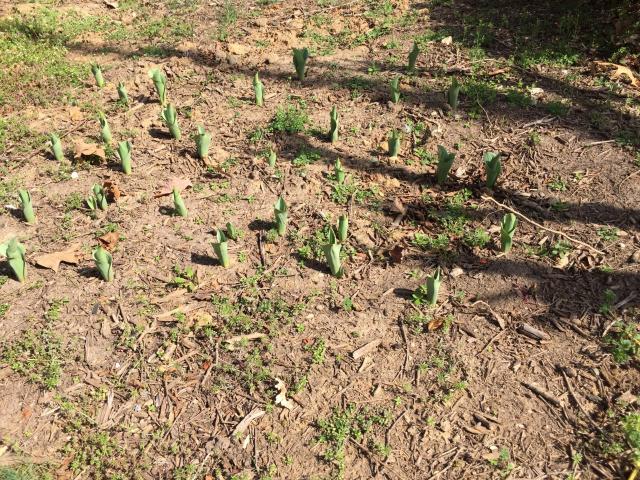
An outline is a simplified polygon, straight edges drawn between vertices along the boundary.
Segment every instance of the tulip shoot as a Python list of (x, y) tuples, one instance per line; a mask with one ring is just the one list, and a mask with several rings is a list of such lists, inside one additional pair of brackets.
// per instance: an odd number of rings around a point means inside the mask
[(420, 52), (418, 45), (414, 42), (412, 50), (409, 52), (408, 59), (408, 70), (409, 72), (413, 72), (415, 71), (416, 63), (418, 56)]
[(156, 68), (149, 71), (148, 75), (152, 80), (154, 84), (155, 89), (161, 104), (165, 105), (167, 100), (166, 95), (166, 85), (167, 81), (166, 77), (163, 72)]
[(92, 188), (92, 193), (93, 195), (87, 198), (86, 202), (89, 208), (93, 211), (98, 209), (102, 210), (106, 210), (108, 208), (108, 204), (106, 194), (103, 187), (98, 184), (94, 184)]
[(105, 81), (100, 66), (96, 64), (92, 64), (91, 68), (96, 84), (99, 88), (103, 88), (105, 85)]
[(128, 106), (129, 104), (129, 100), (127, 90), (125, 85), (123, 82), (119, 82), (117, 86), (117, 89), (119, 100), (122, 104)]
[(501, 172), (501, 165), (500, 154), (495, 152), (486, 152), (483, 156), (483, 160), (485, 165), (486, 175), (486, 185), (488, 189), (493, 189), (496, 183), (498, 177)]
[(338, 243), (335, 235), (332, 229), (330, 229), (328, 243), (322, 247), (329, 268), (332, 275), (339, 278), (343, 275), (344, 271), (341, 263), (340, 254), (342, 246)]
[(438, 145), (438, 162), (436, 174), (437, 183), (442, 186), (446, 181), (455, 158), (455, 153), (451, 153), (446, 150), (446, 148), (441, 145)]
[(337, 232), (337, 237), (339, 241), (343, 243), (347, 240), (348, 234), (348, 217), (345, 213), (339, 217), (338, 221)]
[(235, 241), (237, 241), (239, 237), (239, 233), (237, 229), (236, 229), (230, 221), (226, 225), (226, 236), (231, 239)]
[(177, 113), (175, 108), (172, 104), (168, 104), (162, 111), (161, 116), (169, 130), (171, 135), (174, 139), (179, 140), (181, 136), (181, 132), (178, 123), (177, 117)]
[(99, 120), (101, 128), (101, 138), (104, 143), (108, 144), (112, 141), (112, 136), (109, 124), (104, 113), (100, 112), (99, 115)]
[(452, 82), (447, 94), (447, 99), (448, 103), (453, 110), (457, 110), (458, 106), (458, 100), (459, 94), (461, 87), (456, 78), (454, 77), (452, 80)]
[(188, 212), (185, 205), (180, 193), (175, 187), (172, 192), (173, 196), (174, 206), (174, 210), (177, 215), (184, 217), (188, 216)]
[(221, 229), (217, 229), (216, 234), (216, 242), (212, 244), (215, 253), (220, 263), (224, 268), (228, 268), (230, 264), (228, 253), (228, 243), (227, 238), (225, 234)]
[(120, 158), (122, 171), (126, 174), (131, 174), (132, 169), (131, 162), (131, 155), (132, 145), (130, 141), (123, 141), (118, 143), (118, 154)]
[(277, 231), (279, 236), (284, 236), (286, 232), (288, 208), (284, 199), (282, 196), (280, 196), (274, 206), (274, 212), (275, 220)]
[(58, 162), (64, 160), (64, 155), (62, 145), (60, 139), (57, 134), (51, 133), (49, 137), (51, 144), (51, 151), (54, 157)]
[(426, 298), (429, 305), (433, 306), (437, 303), (438, 295), (440, 289), (441, 281), (441, 272), (440, 267), (437, 267), (436, 271), (433, 276), (427, 278), (426, 287), (427, 285), (427, 291)]
[(35, 218), (36, 218), (34, 213), (30, 194), (27, 190), (19, 189), (18, 192), (21, 201), (22, 211), (25, 221), (30, 224), (35, 222)]
[(114, 277), (114, 273), (112, 263), (112, 255), (105, 249), (101, 246), (98, 246), (92, 253), (97, 268), (103, 280), (107, 282), (111, 282)]
[(334, 166), (335, 178), (337, 182), (337, 183), (342, 184), (344, 183), (346, 175), (346, 173), (342, 166), (341, 161), (339, 158), (335, 160)]
[(23, 245), (18, 242), (17, 238), (14, 237), (4, 244), (0, 244), (0, 256), (5, 256), (10, 267), (18, 281), (23, 282), (26, 276), (26, 268), (25, 249)]
[(501, 241), (501, 248), (502, 252), (507, 253), (511, 250), (513, 242), (513, 237), (517, 224), (517, 217), (513, 213), (509, 213), (503, 216), (501, 223), (501, 229), (500, 233)]
[(203, 159), (207, 157), (209, 152), (209, 148), (211, 141), (211, 135), (205, 131), (204, 126), (197, 126), (197, 133), (195, 138), (197, 150), (197, 154), (200, 159)]
[(259, 73), (256, 72), (254, 77), (253, 82), (255, 97), (255, 102), (257, 106), (264, 106), (264, 86), (259, 77)]
[(390, 158), (397, 158), (399, 153), (400, 147), (400, 135), (398, 131), (394, 130), (391, 134), (388, 140), (388, 146), (389, 154)]
[(339, 114), (335, 105), (330, 112), (330, 129), (329, 136), (331, 143), (335, 143), (338, 141), (339, 127)]
[(305, 75), (306, 63), (309, 56), (309, 52), (307, 48), (300, 49), (294, 48), (293, 51), (293, 61), (297, 76), (300, 82), (304, 81)]
[(400, 77), (396, 77), (395, 79), (391, 80), (390, 84), (391, 94), (391, 101), (394, 103), (398, 103), (400, 100)]
[(276, 164), (277, 159), (277, 155), (275, 151), (272, 149), (270, 149), (267, 155), (267, 158), (269, 167), (274, 168)]

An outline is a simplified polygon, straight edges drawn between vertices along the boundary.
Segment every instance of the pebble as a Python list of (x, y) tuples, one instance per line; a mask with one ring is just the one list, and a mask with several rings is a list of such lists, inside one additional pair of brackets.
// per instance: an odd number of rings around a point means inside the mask
[(450, 273), (451, 277), (455, 278), (464, 274), (464, 270), (462, 268), (458, 267), (457, 267), (453, 269), (452, 269)]
[(634, 252), (630, 259), (631, 262), (634, 263), (640, 263), (640, 250), (636, 250), (638, 251)]

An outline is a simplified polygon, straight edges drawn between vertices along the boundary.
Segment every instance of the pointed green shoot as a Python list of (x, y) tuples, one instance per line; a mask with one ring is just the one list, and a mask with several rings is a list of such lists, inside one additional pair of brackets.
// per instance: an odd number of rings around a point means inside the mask
[(35, 215), (33, 209), (30, 193), (26, 190), (22, 189), (19, 189), (18, 192), (21, 202), (23, 215), (26, 222), (30, 224), (35, 222)]
[(148, 76), (152, 79), (157, 94), (161, 104), (165, 105), (167, 100), (166, 95), (166, 85), (167, 81), (166, 77), (162, 71), (156, 68), (154, 68), (148, 72)]
[(9, 265), (15, 276), (18, 281), (23, 282), (26, 276), (26, 269), (25, 248), (15, 237), (4, 244), (0, 245), (0, 255), (6, 256)]
[(105, 191), (103, 187), (98, 184), (94, 184), (92, 188), (92, 196), (88, 197), (86, 201), (89, 208), (93, 211), (98, 210), (96, 209), (105, 210), (108, 208), (108, 204)]
[(337, 183), (342, 184), (344, 183), (346, 175), (346, 173), (342, 166), (341, 159), (337, 158), (334, 164), (334, 168), (335, 176)]
[(397, 158), (399, 153), (400, 147), (400, 135), (398, 131), (393, 130), (388, 140), (388, 146), (389, 154), (390, 158)]
[(274, 206), (274, 213), (277, 231), (279, 236), (284, 236), (286, 232), (288, 208), (284, 199), (282, 196), (280, 196)]
[(513, 242), (513, 236), (518, 223), (517, 218), (514, 213), (507, 213), (503, 218), (501, 222), (501, 229), (500, 233), (501, 241), (501, 248), (502, 252), (507, 253), (511, 250)]
[(107, 282), (111, 282), (114, 277), (114, 273), (112, 263), (112, 255), (105, 249), (101, 246), (98, 246), (92, 253), (97, 268), (103, 280)]
[(297, 76), (300, 82), (304, 81), (305, 75), (306, 63), (309, 56), (309, 52), (307, 48), (300, 49), (294, 48), (293, 51), (293, 61)]
[(132, 169), (131, 162), (131, 155), (132, 145), (130, 141), (123, 141), (118, 143), (118, 154), (120, 158), (122, 171), (126, 174), (131, 174)]
[(330, 127), (329, 136), (331, 143), (335, 143), (338, 141), (339, 127), (339, 114), (335, 105), (333, 107), (330, 113)]
[(416, 63), (418, 56), (420, 52), (418, 45), (414, 42), (412, 50), (409, 52), (408, 59), (408, 70), (409, 72), (413, 72), (415, 71)]
[(264, 86), (259, 77), (259, 73), (256, 72), (254, 77), (253, 82), (255, 97), (255, 102), (257, 106), (264, 106)]
[(184, 217), (188, 216), (188, 212), (185, 205), (180, 193), (175, 187), (172, 192), (173, 196), (174, 204), (174, 210), (177, 215)]
[(344, 214), (339, 217), (338, 221), (337, 230), (337, 237), (340, 242), (345, 242), (348, 236), (348, 224), (349, 226), (348, 215)]
[(427, 285), (427, 303), (432, 306), (436, 305), (441, 282), (441, 272), (440, 267), (437, 267), (436, 271), (433, 276), (427, 278), (426, 287)]
[(176, 108), (172, 104), (168, 104), (162, 111), (161, 115), (173, 138), (179, 140), (181, 136), (181, 132), (178, 124)]
[(461, 87), (456, 78), (452, 78), (452, 82), (447, 94), (447, 99), (448, 103), (453, 110), (457, 110), (458, 106), (458, 100), (459, 94)]
[(203, 126), (197, 126), (197, 133), (195, 137), (198, 158), (202, 159), (208, 157), (210, 143), (212, 138), (210, 134), (206, 132)]
[(91, 68), (96, 84), (99, 88), (103, 88), (105, 85), (105, 81), (100, 66), (96, 64), (91, 64)]
[(119, 82), (117, 86), (117, 89), (119, 100), (122, 104), (128, 106), (129, 104), (129, 100), (127, 90), (125, 85), (123, 82)]
[(486, 175), (486, 185), (488, 189), (493, 189), (496, 183), (498, 177), (501, 172), (501, 165), (500, 154), (495, 152), (486, 152), (483, 156), (483, 160), (485, 165)]
[(101, 138), (104, 143), (108, 144), (112, 141), (112, 136), (108, 122), (104, 113), (100, 112), (98, 117), (101, 127)]
[(398, 103), (400, 100), (400, 77), (397, 77), (390, 81), (391, 95), (391, 99), (393, 103)]
[(342, 246), (337, 241), (332, 228), (329, 232), (329, 236), (328, 243), (322, 247), (328, 265), (332, 275), (339, 278), (344, 274), (344, 270), (341, 264), (340, 254)]
[(228, 268), (230, 264), (228, 253), (228, 243), (227, 238), (225, 234), (221, 229), (217, 229), (216, 234), (216, 243), (212, 244), (215, 253), (220, 263), (224, 268)]
[(455, 153), (448, 152), (444, 146), (438, 144), (438, 162), (436, 174), (437, 183), (442, 186), (446, 181), (455, 158)]
[(277, 159), (277, 155), (275, 151), (272, 149), (270, 149), (267, 156), (268, 162), (269, 167), (274, 168), (276, 164)]
[(239, 237), (239, 233), (237, 229), (236, 229), (230, 221), (226, 225), (226, 233), (227, 237), (235, 241), (237, 241)]
[(58, 162), (64, 160), (64, 155), (62, 145), (60, 139), (57, 134), (51, 133), (49, 137), (51, 144), (51, 150), (54, 157)]

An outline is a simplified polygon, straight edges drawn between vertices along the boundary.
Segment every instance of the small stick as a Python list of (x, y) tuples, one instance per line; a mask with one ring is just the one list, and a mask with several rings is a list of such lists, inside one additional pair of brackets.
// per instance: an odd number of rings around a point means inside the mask
[(552, 394), (544, 390), (538, 386), (532, 383), (524, 382), (526, 381), (521, 381), (521, 384), (530, 390), (534, 393), (558, 407), (562, 407), (562, 402)]
[(572, 242), (587, 248), (599, 254), (604, 256), (605, 253), (588, 244), (574, 238), (560, 231), (549, 228), (542, 225), (534, 221), (523, 214), (512, 208), (504, 204), (497, 201), (491, 197), (485, 196), (480, 197), (484, 200), (488, 200), (520, 217), (526, 221), (544, 230), (561, 236)]
[(602, 430), (591, 417), (581, 404), (571, 385), (569, 380), (563, 368), (560, 368), (560, 372), (562, 375), (570, 395), (574, 400), (580, 410), (585, 416), (588, 420), (591, 425), (599, 431), (602, 432)]

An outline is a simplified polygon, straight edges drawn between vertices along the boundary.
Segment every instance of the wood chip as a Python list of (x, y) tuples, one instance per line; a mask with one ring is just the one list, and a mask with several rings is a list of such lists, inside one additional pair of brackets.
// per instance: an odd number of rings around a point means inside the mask
[(377, 348), (381, 343), (381, 339), (374, 339), (368, 343), (363, 346), (352, 352), (352, 359), (356, 360), (368, 354)]
[(526, 323), (521, 323), (516, 330), (520, 333), (536, 340), (549, 340), (550, 336), (545, 332), (538, 329)]
[(523, 381), (521, 381), (521, 384), (539, 396), (548, 401), (554, 405), (559, 407), (563, 406), (563, 402), (552, 394), (543, 389), (536, 384)]
[(264, 416), (266, 412), (263, 409), (255, 408), (244, 417), (237, 425), (232, 432), (230, 436), (232, 440), (237, 439), (245, 432), (252, 422)]

